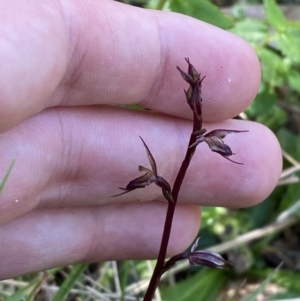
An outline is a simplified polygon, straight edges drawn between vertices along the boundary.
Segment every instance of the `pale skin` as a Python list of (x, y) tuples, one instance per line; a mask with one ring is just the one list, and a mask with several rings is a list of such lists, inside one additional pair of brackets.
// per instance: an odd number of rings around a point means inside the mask
[[(155, 158), (159, 173), (172, 184), (185, 152), (192, 125), (192, 115), (182, 90), (188, 87), (176, 69), (177, 65), (186, 70), (185, 56), (206, 77), (203, 84), (204, 127), (210, 130), (220, 128), (250, 131), (224, 138), (236, 155), (233, 160), (245, 163), (241, 165), (231, 163), (201, 144), (197, 149), (179, 196), (169, 248), (169, 256), (181, 252), (194, 240), (200, 225), (199, 205), (244, 207), (256, 204), (268, 196), (278, 181), (282, 164), (280, 147), (274, 135), (265, 127), (256, 123), (230, 119), (245, 109), (255, 97), (260, 83), (260, 67), (257, 57), (248, 44), (232, 34), (197, 20), (174, 13), (145, 10), (110, 1), (2, 1), (0, 5), (0, 141), (0, 178), (3, 178), (11, 162), (16, 159), (12, 172), (0, 197), (0, 280), (18, 275), (83, 261), (153, 258), (157, 257), (166, 210), (166, 205), (159, 188), (152, 186), (114, 198), (109, 197), (120, 192), (119, 188), (140, 175), (138, 165), (148, 166), (146, 153), (138, 135), (143, 137)], [(137, 104), (152, 109), (155, 113), (127, 110), (110, 104)]]

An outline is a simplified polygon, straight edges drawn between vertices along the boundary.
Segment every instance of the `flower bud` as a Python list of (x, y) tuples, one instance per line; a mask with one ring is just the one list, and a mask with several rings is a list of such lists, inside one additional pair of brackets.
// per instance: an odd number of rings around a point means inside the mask
[(222, 256), (215, 252), (208, 250), (203, 250), (195, 251), (195, 250), (198, 245), (199, 238), (198, 238), (193, 246), (192, 245), (191, 251), (188, 255), (188, 257), (190, 264), (191, 265), (196, 266), (194, 265), (199, 265), (206, 266), (219, 269), (225, 269), (232, 268), (232, 263), (229, 261), (225, 260)]
[(201, 265), (202, 266), (207, 266), (212, 268), (221, 269), (227, 269), (231, 267), (232, 265), (230, 261), (225, 260), (222, 256), (215, 252), (208, 250), (201, 250), (193, 252), (192, 252), (188, 254), (188, 258), (190, 263), (190, 265), (195, 266)]
[(184, 90), (187, 101), (194, 114), (195, 117), (198, 122), (198, 127), (201, 128), (202, 120), (202, 105), (201, 86), (202, 82), (205, 77), (205, 76), (201, 78), (201, 76), (190, 62), (188, 58), (184, 58), (188, 64), (188, 73), (183, 72), (178, 66), (177, 68), (185, 81), (190, 84), (188, 91)]

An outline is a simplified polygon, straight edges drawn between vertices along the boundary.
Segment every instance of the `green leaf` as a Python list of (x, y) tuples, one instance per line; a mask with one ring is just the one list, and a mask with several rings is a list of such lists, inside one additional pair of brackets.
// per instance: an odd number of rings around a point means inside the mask
[[(280, 211), (289, 209), (291, 206), (295, 205), (296, 202), (299, 201), (300, 197), (299, 183), (296, 183), (288, 185), (285, 193), (282, 197), (279, 208)], [(299, 216), (300, 214), (299, 209), (297, 209), (293, 214)]]
[[(287, 118), (287, 113), (281, 108), (277, 104), (277, 96), (272, 86), (270, 86), (270, 82), (267, 81), (272, 79), (270, 78), (265, 79), (266, 84), (262, 85), (258, 94), (256, 98), (252, 104), (246, 109), (246, 114), (248, 114), (251, 118), (260, 123), (262, 123), (274, 131), (276, 130), (286, 122)], [(272, 68), (267, 69), (272, 71)], [(282, 79), (282, 75), (280, 78)]]
[(258, 117), (256, 120), (257, 122), (262, 123), (268, 127), (272, 130), (275, 131), (279, 128), (285, 124), (288, 118), (286, 111), (281, 108), (277, 105), (274, 105), (270, 111), (263, 115), (258, 116)]
[(79, 263), (81, 264), (74, 265), (71, 271), (66, 279), (65, 279), (60, 288), (52, 300), (53, 301), (58, 301), (65, 300), (70, 291), (73, 287), (78, 279), (83, 273), (87, 266), (87, 264), (83, 263)]
[(285, 17), (279, 7), (274, 0), (264, 0), (264, 5), (267, 17), (267, 18), (270, 23), (276, 30), (281, 31), (285, 31), (287, 26), (287, 22)]
[(274, 37), (274, 42), (275, 40), (277, 46), (280, 51), (294, 62), (299, 63), (300, 63), (300, 46), (297, 40), (291, 35), (287, 33), (276, 33)]
[[(269, 197), (262, 202), (254, 206), (249, 207), (243, 210), (246, 212), (249, 218), (252, 222), (252, 229), (261, 227), (265, 225), (266, 223), (270, 221), (270, 214), (266, 215), (265, 212), (274, 212), (275, 209), (277, 205), (277, 199), (271, 194)], [(253, 216), (255, 216), (255, 219), (253, 219)]]
[(24, 287), (19, 289), (18, 291), (14, 293), (9, 297), (4, 300), (7, 301), (17, 301), (24, 300), (24, 298), (30, 294), (32, 290), (35, 290), (36, 285), (40, 283), (39, 282), (42, 277), (43, 276), (39, 276), (39, 277), (34, 278), (28, 285)]
[(120, 280), (121, 294), (120, 301), (124, 301), (125, 300), (126, 288), (127, 284), (128, 286), (128, 282), (130, 275), (130, 262), (127, 260), (123, 260), (125, 261), (120, 262), (120, 266), (119, 273)]
[(300, 73), (294, 70), (291, 70), (288, 75), (288, 82), (290, 87), (296, 91), (300, 93)]
[(189, 301), (193, 300), (202, 301), (214, 301), (218, 295), (220, 290), (226, 282), (228, 277), (228, 273), (222, 271), (205, 268), (186, 280), (182, 281), (171, 287), (167, 289), (161, 291), (163, 300)]
[(36, 295), (40, 289), (43, 282), (47, 279), (48, 275), (47, 273), (44, 273), (44, 275), (40, 277), (39, 281), (37, 282), (28, 296), (27, 295), (26, 301), (33, 301)]
[[(284, 288), (298, 292), (298, 297), (300, 292), (299, 279), (299, 271), (278, 270), (273, 276), (272, 283), (275, 283)], [(254, 269), (252, 270), (251, 270), (247, 273), (249, 276), (263, 278), (273, 272), (269, 269)]]
[(284, 83), (284, 75), (288, 74), (289, 70), (290, 70), (291, 64), (289, 60), (282, 59), (276, 52), (271, 50), (267, 48), (260, 48), (256, 50), (261, 62), (262, 68), (262, 79), (265, 84), (266, 82), (268, 86), (272, 88), (282, 86)]
[(289, 300), (293, 300), (295, 301), (299, 299), (299, 293), (295, 291), (291, 291), (291, 290), (289, 291), (281, 292), (269, 297), (268, 300), (269, 301), (273, 300), (276, 301), (280, 300), (284, 300), (288, 301)]
[(271, 280), (278, 270), (280, 268), (278, 267), (267, 277), (255, 291), (255, 292), (250, 295), (250, 296), (243, 300), (246, 301), (256, 301), (259, 294), (263, 292), (268, 284), (272, 281)]
[(249, 107), (247, 110), (247, 113), (254, 117), (264, 114), (269, 111), (276, 102), (276, 95), (267, 89), (258, 94), (254, 101)]
[(298, 161), (300, 161), (300, 136), (287, 129), (284, 128), (277, 132), (277, 137), (283, 149), (286, 151)]
[(288, 31), (287, 29), (288, 34), (295, 38), (298, 43), (298, 44), (300, 48), (300, 38), (299, 40), (300, 32), (300, 22), (297, 22), (298, 26), (298, 27), (295, 28), (290, 25), (289, 26), (291, 27), (288, 27)]
[(280, 56), (274, 51), (267, 48), (262, 48), (257, 50), (257, 53), (260, 59), (263, 64), (268, 66), (275, 70), (277, 72), (284, 73), (288, 72), (290, 66), (289, 66), (288, 62), (284, 61), (281, 56)]
[(231, 30), (234, 34), (238, 35), (246, 40), (250, 43), (256, 44), (264, 40), (268, 35), (268, 27), (262, 20), (258, 20), (246, 18), (246, 19), (240, 21), (235, 24), (235, 25)]
[(233, 23), (229, 17), (219, 10), (219, 8), (214, 5), (210, 2), (206, 0), (172, 0), (170, 3), (170, 7), (172, 11), (184, 14), (198, 19), (216, 26), (226, 29), (233, 27)]

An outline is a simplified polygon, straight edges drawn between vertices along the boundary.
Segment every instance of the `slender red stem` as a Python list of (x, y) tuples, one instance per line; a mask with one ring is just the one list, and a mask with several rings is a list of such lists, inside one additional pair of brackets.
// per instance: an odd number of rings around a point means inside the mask
[[(173, 186), (172, 193), (173, 198), (174, 202), (168, 202), (168, 206), (167, 211), (164, 228), (163, 234), (162, 238), (158, 257), (157, 262), (146, 293), (144, 297), (144, 301), (151, 301), (153, 298), (156, 289), (159, 283), (162, 273), (164, 265), (170, 236), (174, 214), (178, 198), (179, 192), (187, 170), (190, 164), (193, 155), (196, 149), (196, 146), (189, 148), (196, 140), (196, 135), (191, 134), (190, 139), (184, 160), (183, 161), (179, 170)], [(202, 122), (199, 122), (194, 114), (193, 132), (200, 130), (202, 126)]]

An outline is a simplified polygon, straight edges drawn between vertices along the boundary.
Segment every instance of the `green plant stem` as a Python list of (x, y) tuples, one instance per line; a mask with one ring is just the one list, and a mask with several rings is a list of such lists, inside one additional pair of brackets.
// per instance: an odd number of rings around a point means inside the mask
[(164, 5), (165, 5), (166, 1), (167, 0), (159, 0), (157, 5), (156, 8), (158, 10), (162, 10)]

